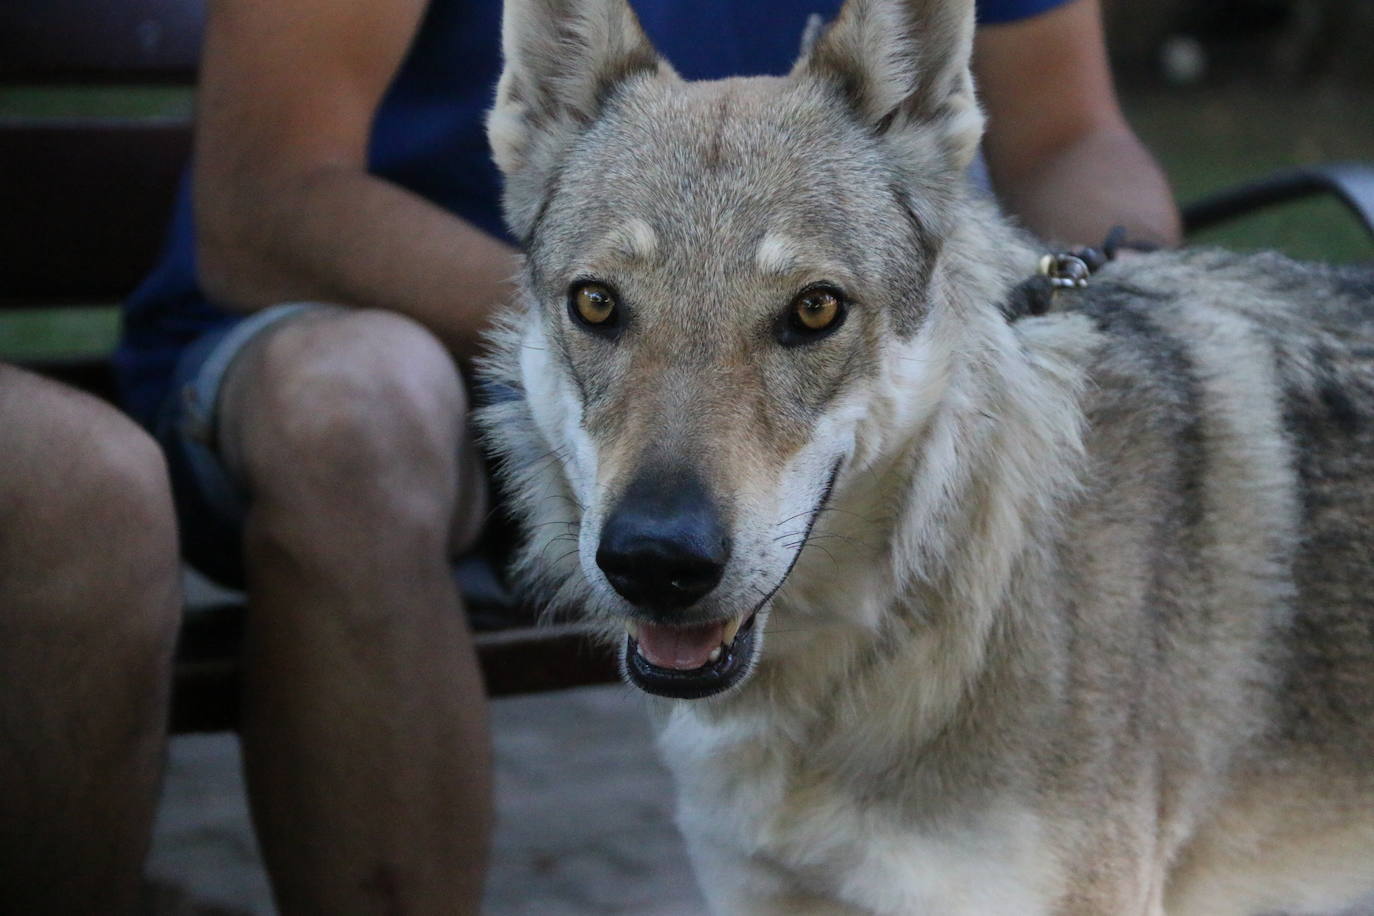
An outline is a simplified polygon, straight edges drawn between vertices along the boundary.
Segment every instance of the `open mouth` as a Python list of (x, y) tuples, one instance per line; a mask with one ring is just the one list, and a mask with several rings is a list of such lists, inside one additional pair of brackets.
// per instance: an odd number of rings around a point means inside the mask
[(748, 668), (755, 651), (755, 634), (756, 608), (743, 617), (693, 626), (675, 627), (640, 622), (627, 624), (628, 634), (624, 656), (624, 668), (628, 679), (642, 690), (655, 695), (677, 699), (699, 699), (720, 693), (739, 681)]
[(752, 610), (734, 619), (687, 626), (673, 626), (642, 621), (626, 621), (628, 633), (622, 663), (624, 674), (630, 682), (649, 694), (676, 699), (701, 699), (723, 692), (738, 683), (749, 671), (757, 646), (755, 626), (759, 611), (765, 607), (791, 574), (822, 510), (829, 500), (843, 459), (834, 464), (825, 487), (811, 514), (802, 542), (780, 580)]

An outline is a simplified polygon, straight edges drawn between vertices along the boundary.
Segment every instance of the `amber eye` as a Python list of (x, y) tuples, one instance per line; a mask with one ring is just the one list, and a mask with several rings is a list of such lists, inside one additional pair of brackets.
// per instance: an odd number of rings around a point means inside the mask
[(827, 335), (840, 327), (844, 322), (847, 310), (846, 303), (840, 291), (828, 286), (814, 286), (800, 292), (790, 303), (777, 328), (777, 335), (780, 342), (789, 346), (809, 343)]
[(804, 292), (793, 301), (792, 307), (797, 320), (801, 326), (811, 331), (822, 331), (834, 323), (840, 313), (840, 300), (831, 290), (820, 288)]
[(580, 322), (594, 328), (605, 329), (617, 324), (617, 305), (615, 297), (611, 290), (603, 284), (592, 282), (585, 282), (575, 285), (569, 292), (569, 309), (573, 317)]

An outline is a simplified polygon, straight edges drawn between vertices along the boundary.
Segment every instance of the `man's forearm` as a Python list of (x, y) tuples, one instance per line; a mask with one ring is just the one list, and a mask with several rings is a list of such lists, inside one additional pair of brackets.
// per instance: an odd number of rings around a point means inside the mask
[(1098, 0), (1070, 0), (1043, 13), (1014, 23), (981, 27), (975, 40), (975, 68), (990, 126), (984, 145), (994, 186), (1006, 207), (1042, 238), (1056, 243), (1097, 244), (1114, 225), (1123, 225), (1133, 239), (1176, 245), (1181, 231), (1168, 182), (1122, 116), (1114, 94), (1104, 41)]
[(196, 202), (202, 211), (200, 261), (201, 279), (210, 295), (230, 308), (250, 310), (284, 301), (314, 299), (354, 306), (388, 309), (410, 316), (429, 328), (461, 359), (471, 358), (492, 311), (509, 297), (518, 257), (512, 248), (422, 198), (387, 181), (341, 166), (270, 182), (259, 179), (251, 189), (240, 185), (221, 200), (202, 194)]
[(1100, 131), (1088, 134), (1070, 146), (1040, 160), (1024, 172), (993, 177), (1000, 199), (1026, 226), (1048, 241), (1075, 244), (1099, 244), (1114, 225), (1125, 226), (1128, 239), (1173, 246), (1180, 241), (1181, 229), (1169, 185), (1152, 158), (1127, 128), (1119, 131)]

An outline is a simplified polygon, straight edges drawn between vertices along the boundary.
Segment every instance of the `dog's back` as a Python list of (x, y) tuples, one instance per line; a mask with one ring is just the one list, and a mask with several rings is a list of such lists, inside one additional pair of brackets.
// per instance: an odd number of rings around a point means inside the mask
[[(1172, 913), (1236, 914), (1299, 906), (1310, 912), (1335, 907), (1374, 883), (1374, 271), (1299, 264), (1276, 255), (1243, 256), (1200, 251), (1115, 267), (1068, 307), (1089, 318), (1102, 336), (1088, 396), (1091, 495), (1075, 517), (1071, 566), (1093, 616), (1079, 624), (1079, 638), (1097, 649), (1068, 662), (1082, 683), (1142, 712), (1140, 748), (1159, 758), (1168, 777), (1157, 790), (1163, 846), (1174, 857), (1165, 910)], [(1149, 607), (1148, 616), (1113, 620), (1104, 594)]]

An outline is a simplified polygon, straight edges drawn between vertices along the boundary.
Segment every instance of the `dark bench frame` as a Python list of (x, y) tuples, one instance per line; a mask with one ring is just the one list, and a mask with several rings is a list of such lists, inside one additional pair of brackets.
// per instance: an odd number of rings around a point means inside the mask
[[(111, 118), (0, 119), (0, 311), (119, 302), (154, 262), (175, 188), (190, 151), (190, 121)], [(116, 4), (81, 0), (11, 0), (0, 6), (0, 85), (193, 86), (203, 20), (200, 0), (121, 0)], [(586, 629), (572, 623), (538, 628), (527, 624), (476, 634), (478, 650), (489, 693), (496, 696), (614, 681), (617, 666), (610, 650), (589, 640)], [(239, 650), (243, 627), (243, 608), (229, 603), (188, 614), (178, 652), (171, 728), (177, 732), (233, 729), (237, 723)], [(1199, 202), (1185, 209), (1185, 226), (1190, 233), (1260, 206), (1318, 193), (1335, 193), (1374, 234), (1374, 169), (1357, 162), (1300, 168)], [(112, 400), (115, 387), (108, 359), (73, 359), (32, 363), (28, 367)], [(528, 609), (510, 608), (514, 621), (532, 620)]]

